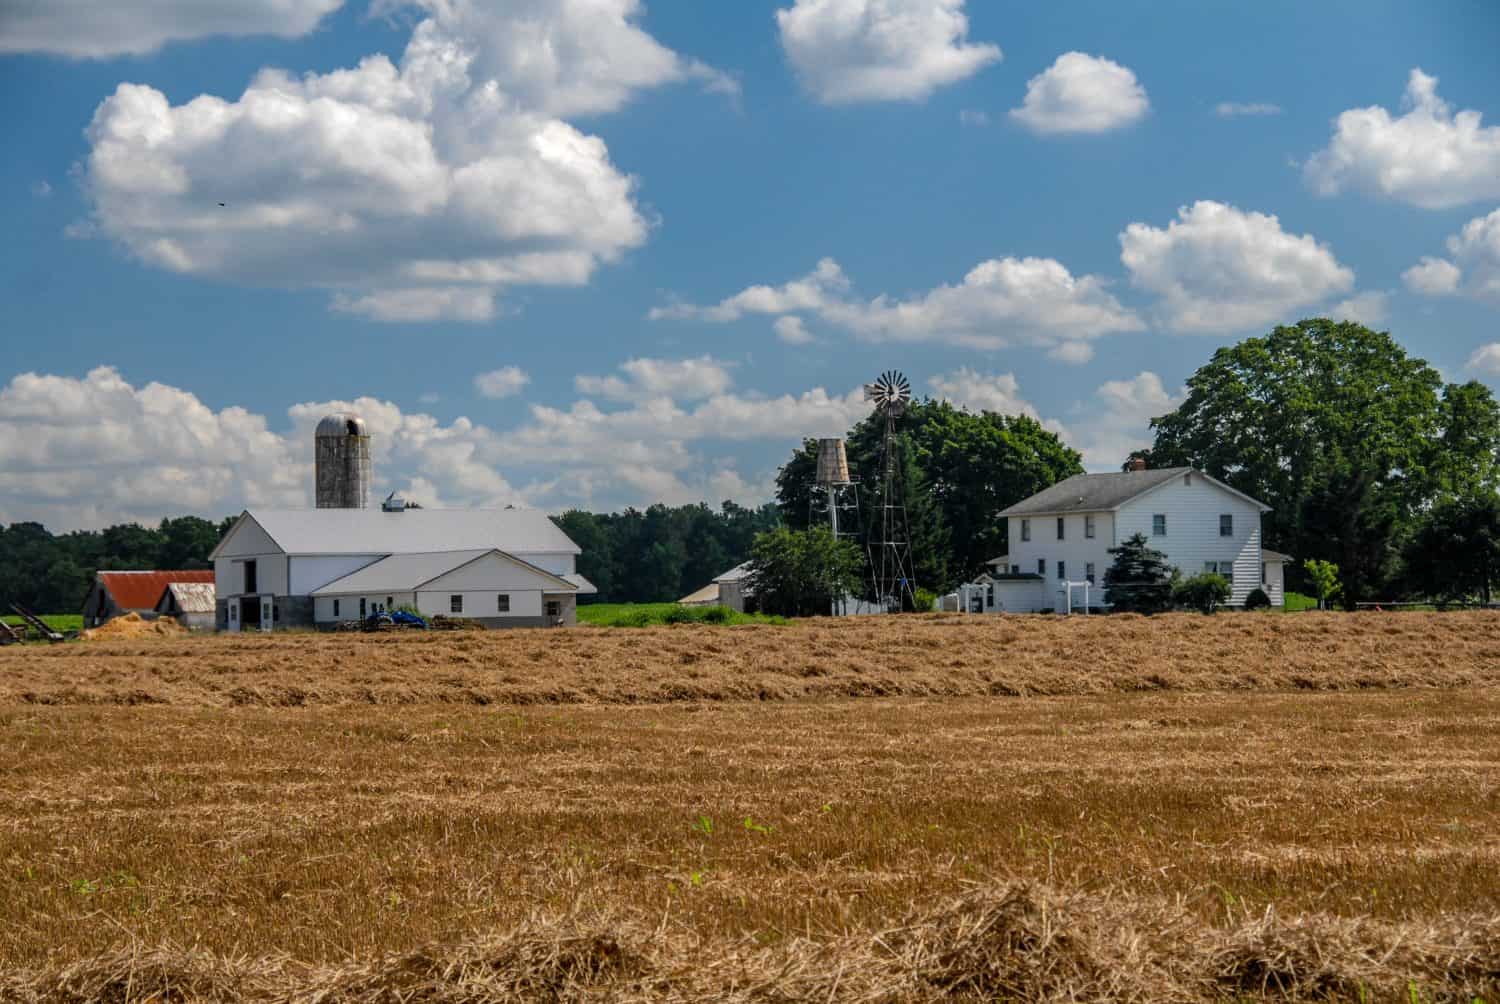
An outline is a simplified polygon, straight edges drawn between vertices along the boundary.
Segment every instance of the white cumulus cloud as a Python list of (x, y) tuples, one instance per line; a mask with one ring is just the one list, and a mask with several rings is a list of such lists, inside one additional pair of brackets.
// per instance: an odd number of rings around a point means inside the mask
[(652, 397), (665, 397), (686, 400), (698, 400), (725, 393), (732, 385), (731, 365), (705, 354), (701, 357), (676, 360), (644, 358), (631, 359), (619, 366), (622, 375), (595, 376), (581, 375), (575, 378), (575, 387), (579, 393), (616, 400), (629, 401)]
[(1367, 291), (1358, 293), (1335, 304), (1329, 311), (1329, 316), (1337, 320), (1345, 320), (1372, 328), (1376, 328), (1384, 323), (1387, 316), (1389, 293), (1382, 291)]
[(330, 289), (333, 308), (379, 321), (488, 321), (496, 315), (496, 294), (516, 285), (577, 285), (646, 240), (650, 224), (635, 202), (635, 180), (612, 164), (605, 142), (562, 120), (560, 113), (609, 111), (638, 89), (698, 74), (694, 64), (662, 47), (632, 23), (640, 11), (637, 0), (535, 0), (499, 5), (443, 0), (416, 26), (398, 65), (377, 54), (350, 68), (296, 78), (277, 70), (262, 70), (235, 101), (204, 95), (177, 106), (152, 86), (124, 83), (100, 105), (89, 128), (83, 180), (94, 210), (88, 229), (116, 240), (145, 263), (172, 271), (246, 283)]
[(1122, 259), (1136, 286), (1157, 295), (1162, 321), (1176, 331), (1219, 333), (1293, 320), (1292, 313), (1348, 292), (1354, 285), (1354, 271), (1340, 264), (1330, 250), (1308, 234), (1297, 236), (1283, 230), (1277, 216), (1245, 211), (1215, 201), (1203, 200), (1179, 209), (1178, 217), (1163, 230), (1140, 222), (1130, 224), (1121, 235)]
[(803, 345), (811, 343), (814, 339), (812, 335), (805, 327), (805, 323), (801, 317), (794, 315), (785, 315), (776, 318), (773, 324), (773, 328), (780, 340), (788, 345)]
[(1471, 355), (1467, 363), (1468, 368), (1483, 375), (1491, 377), (1500, 377), (1500, 342), (1483, 345), (1474, 351)]
[(988, 411), (1006, 415), (1022, 415), (1039, 419), (1037, 409), (1022, 396), (1018, 381), (1013, 373), (988, 374), (979, 372), (969, 367), (962, 367), (955, 371), (931, 377), (927, 382), (935, 397), (972, 411)]
[(651, 310), (652, 319), (695, 319), (716, 322), (731, 322), (751, 313), (791, 316), (810, 314), (870, 341), (941, 342), (981, 349), (996, 349), (1014, 345), (1031, 345), (1050, 349), (1061, 358), (1077, 362), (1087, 357), (1086, 341), (1114, 333), (1141, 330), (1145, 325), (1107, 291), (1107, 282), (1098, 276), (1075, 276), (1053, 258), (1004, 258), (980, 262), (955, 285), (944, 285), (904, 298), (883, 295), (867, 300), (853, 297), (849, 280), (837, 262), (825, 258), (810, 275), (779, 286), (755, 285), (707, 307), (681, 303)]
[(1463, 271), (1450, 261), (1430, 256), (1423, 256), (1417, 265), (1413, 266), (1402, 273), (1403, 280), (1409, 289), (1415, 292), (1427, 295), (1447, 295), (1457, 292)]
[(987, 43), (969, 43), (964, 0), (797, 0), (793, 7), (775, 12), (783, 50), (805, 89), (826, 104), (924, 99), (938, 88), (964, 79), (1002, 58), (1000, 47)]
[(1284, 111), (1280, 106), (1273, 103), (1259, 102), (1240, 103), (1236, 102), (1221, 102), (1215, 106), (1215, 113), (1220, 117), (1226, 118), (1239, 117), (1259, 117), (1279, 115)]
[(311, 33), (325, 16), (338, 9), (344, 0), (6, 0), (0, 7), (0, 52), (40, 52), (76, 58), (98, 58), (149, 53), (170, 42), (217, 36), (271, 35), (290, 39)]
[(1483, 127), (1481, 113), (1470, 109), (1455, 113), (1437, 94), (1438, 79), (1417, 68), (1411, 71), (1403, 103), (1404, 113), (1396, 117), (1380, 106), (1348, 110), (1337, 116), (1329, 145), (1310, 158), (1304, 168), (1307, 180), (1319, 194), (1332, 195), (1347, 189), (1358, 189), (1428, 209), (1447, 209), (1476, 201), (1500, 198), (1500, 126)]
[(1122, 127), (1138, 121), (1149, 111), (1149, 101), (1145, 90), (1130, 69), (1108, 59), (1071, 50), (1059, 56), (1048, 69), (1029, 80), (1022, 106), (1011, 110), (1012, 117), (1034, 131), (1042, 133), (1098, 133)]
[(476, 375), (474, 379), (475, 388), (482, 396), (492, 399), (502, 399), (520, 393), (530, 381), (530, 376), (517, 366), (506, 366), (495, 370)]

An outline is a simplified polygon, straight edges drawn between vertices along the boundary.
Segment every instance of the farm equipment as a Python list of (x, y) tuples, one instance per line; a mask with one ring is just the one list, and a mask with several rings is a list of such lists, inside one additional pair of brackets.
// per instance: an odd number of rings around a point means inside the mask
[(341, 622), (339, 630), (373, 632), (407, 629), (425, 630), (429, 627), (428, 622), (420, 616), (403, 610), (374, 612), (361, 620)]
[(23, 639), (22, 633), (14, 629), (8, 624), (0, 620), (0, 645), (4, 645), (21, 642)]
[(19, 604), (12, 603), (11, 608), (30, 628), (47, 641), (58, 644), (66, 639), (64, 635), (52, 629), (36, 614)]

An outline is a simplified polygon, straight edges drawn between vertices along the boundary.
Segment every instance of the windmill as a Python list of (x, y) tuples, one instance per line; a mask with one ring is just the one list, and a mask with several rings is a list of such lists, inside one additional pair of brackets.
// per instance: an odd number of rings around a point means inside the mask
[(910, 384), (901, 372), (892, 370), (884, 373), (874, 382), (864, 386), (864, 398), (873, 403), (877, 414), (883, 415), (885, 422), (881, 451), (881, 490), (879, 498), (880, 518), (869, 542), (870, 560), (874, 580), (876, 601), (889, 611), (898, 612), (903, 609), (907, 599), (915, 608), (915, 585), (909, 531), (896, 433), (897, 421), (905, 411), (911, 397)]

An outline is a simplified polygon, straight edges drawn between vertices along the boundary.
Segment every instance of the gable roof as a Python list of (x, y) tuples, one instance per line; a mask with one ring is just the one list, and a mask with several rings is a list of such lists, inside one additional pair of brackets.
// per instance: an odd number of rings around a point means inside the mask
[(750, 572), (750, 562), (747, 561), (714, 578), (713, 582), (717, 584), (738, 582), (746, 578)]
[(175, 582), (206, 583), (212, 586), (215, 580), (215, 572), (210, 570), (198, 570), (98, 571), (95, 579), (110, 593), (120, 610), (152, 611), (168, 585)]
[(467, 510), (417, 509), (389, 512), (379, 509), (324, 509), (288, 510), (259, 509), (246, 511), (214, 550), (215, 559), (245, 519), (253, 520), (285, 553), (311, 555), (342, 554), (403, 554), (449, 552), (461, 550), (499, 550), (508, 554), (581, 553), (580, 549), (543, 511), (530, 509)]
[(491, 548), (454, 551), (392, 554), (312, 591), (312, 596), (353, 593), (413, 592), (430, 582), (490, 554), (496, 554), (541, 576), (563, 591), (573, 591), (578, 588), (574, 583), (500, 550)]
[(1269, 507), (1220, 481), (1190, 467), (1174, 467), (1148, 470), (1074, 475), (1002, 511), (1000, 517), (1094, 512), (1114, 510), (1139, 497), (1166, 485), (1179, 476), (1193, 474), (1266, 511)]
[(1271, 563), (1290, 563), (1295, 560), (1290, 556), (1267, 548), (1262, 548), (1262, 560)]
[(181, 613), (214, 613), (216, 601), (215, 586), (213, 582), (170, 582), (155, 605), (159, 612), (166, 606), (166, 601), (169, 596)]

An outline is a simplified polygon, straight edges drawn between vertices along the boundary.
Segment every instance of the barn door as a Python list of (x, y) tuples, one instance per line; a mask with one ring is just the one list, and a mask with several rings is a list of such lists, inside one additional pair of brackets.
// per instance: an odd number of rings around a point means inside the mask
[(274, 604), (274, 597), (268, 596), (261, 596), (260, 601), (261, 606), (260, 629), (263, 632), (270, 632), (273, 626)]

